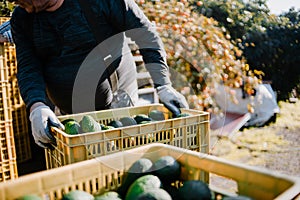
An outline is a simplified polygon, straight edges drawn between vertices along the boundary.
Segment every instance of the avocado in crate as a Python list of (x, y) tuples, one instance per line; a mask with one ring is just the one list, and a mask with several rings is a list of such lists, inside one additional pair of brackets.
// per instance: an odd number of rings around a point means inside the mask
[[(67, 134), (74, 135), (84, 133), (86, 133), (100, 131), (102, 130), (101, 124), (98, 123), (92, 116), (88, 115), (84, 115), (80, 121), (79, 122), (76, 120), (72, 118), (66, 119), (62, 121), (62, 123), (65, 127), (65, 130), (64, 130)], [(109, 127), (103, 127), (103, 128), (107, 129), (105, 128), (109, 129)]]
[(117, 192), (113, 191), (108, 191), (100, 195), (96, 195), (94, 199), (95, 200), (122, 200), (120, 196)]
[[(171, 196), (173, 200), (182, 199), (199, 199), (201, 195), (205, 199), (213, 200), (226, 199), (260, 199), (269, 200), (276, 199), (280, 200), (293, 199), (298, 199), (300, 192), (300, 179), (273, 171), (230, 161), (204, 153), (188, 150), (174, 146), (155, 143), (108, 155), (68, 165), (51, 170), (47, 170), (20, 177), (17, 179), (0, 184), (0, 195), (1, 199), (14, 200), (30, 193), (48, 200), (53, 200), (62, 199), (64, 195), (75, 190), (81, 190), (93, 195), (94, 198), (100, 197), (108, 192), (112, 192), (121, 199), (131, 198), (133, 196), (139, 199), (154, 197), (159, 193), (161, 197), (165, 196), (165, 191), (169, 194), (164, 198), (167, 199)], [(155, 173), (153, 169), (154, 163), (166, 156), (170, 156), (180, 164), (180, 177), (170, 183), (162, 181)], [(139, 162), (140, 159), (146, 159), (146, 165), (140, 164), (136, 166), (144, 166), (146, 173), (135, 179), (121, 197), (117, 190), (126, 182), (126, 174), (132, 166)], [(236, 182), (236, 188), (234, 192), (226, 191), (222, 188), (219, 191), (207, 178), (206, 173), (219, 176)], [(160, 166), (165, 168), (168, 164)]]
[(77, 121), (73, 120), (70, 120), (64, 123), (65, 131), (67, 134), (74, 135), (79, 134), (81, 131), (81, 129), (80, 125)]
[(137, 124), (141, 124), (153, 121), (153, 119), (151, 119), (148, 115), (144, 114), (139, 114), (135, 116), (134, 115), (134, 120), (135, 120)]
[(63, 195), (63, 198), (60, 200), (94, 200), (94, 196), (91, 194), (85, 191), (81, 190), (73, 190)]
[(113, 126), (111, 127), (118, 128), (123, 127), (123, 125), (121, 121), (119, 120), (113, 120), (107, 124), (109, 125), (107, 126)]
[[(161, 104), (151, 104), (149, 105), (105, 110), (89, 112), (67, 115), (63, 115), (58, 117), (60, 121), (71, 120), (76, 120), (79, 124), (73, 122), (72, 128), (68, 128), (63, 131), (53, 127), (53, 134), (56, 139), (57, 145), (53, 146), (53, 150), (47, 149), (45, 150), (47, 170), (53, 168), (101, 156), (106, 155), (156, 142), (161, 143), (168, 144), (196, 151), (204, 152), (208, 152), (209, 148), (209, 113), (190, 109), (181, 109), (182, 113), (188, 113), (189, 117), (173, 118), (169, 110)], [(84, 117), (86, 122), (83, 124)], [(69, 134), (76, 133), (78, 130), (78, 134)]]
[(100, 125), (92, 116), (88, 115), (85, 115), (81, 118), (83, 119), (79, 122), (81, 129), (81, 131), (84, 133), (94, 132), (101, 131), (101, 127)]
[(152, 161), (146, 158), (141, 158), (132, 164), (128, 170), (128, 172), (124, 176), (123, 181), (121, 185), (117, 190), (118, 193), (123, 197), (125, 197), (127, 191), (133, 182), (139, 178), (140, 177), (148, 174), (151, 172), (153, 163), (152, 162)]

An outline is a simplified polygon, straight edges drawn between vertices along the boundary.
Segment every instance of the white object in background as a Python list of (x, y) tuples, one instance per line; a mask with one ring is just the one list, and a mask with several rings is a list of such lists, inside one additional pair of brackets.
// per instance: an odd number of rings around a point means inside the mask
[[(251, 117), (249, 121), (244, 125), (249, 126), (262, 126), (272, 118), (275, 114), (281, 112), (277, 103), (276, 96), (270, 85), (271, 84), (261, 84), (256, 87), (256, 92), (255, 96), (248, 96), (243, 99), (242, 89), (232, 88), (222, 85), (217, 84), (216, 87), (216, 92), (214, 96), (216, 102), (224, 112), (236, 113), (243, 114), (249, 113), (248, 108), (249, 104), (253, 106), (255, 112), (250, 113)], [(232, 102), (232, 92), (235, 94), (236, 102)]]

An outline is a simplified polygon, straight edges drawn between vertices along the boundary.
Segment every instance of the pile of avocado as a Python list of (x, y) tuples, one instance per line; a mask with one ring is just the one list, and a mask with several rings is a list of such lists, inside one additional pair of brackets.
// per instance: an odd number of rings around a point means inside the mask
[[(134, 116), (130, 116), (122, 117), (119, 119), (115, 119), (111, 121), (107, 124), (100, 123), (95, 120), (91, 115), (84, 115), (80, 121), (79, 122), (74, 119), (66, 119), (62, 121), (62, 123), (65, 127), (65, 131), (66, 133), (71, 135), (75, 135), (83, 133), (94, 132), (104, 130), (129, 126), (140, 124), (144, 124), (149, 123), (155, 121), (161, 121), (166, 119), (164, 114), (162, 111), (156, 110), (152, 110), (147, 114), (138, 114)], [(182, 113), (177, 117), (185, 117), (191, 115), (187, 113)]]
[[(197, 196), (197, 198), (193, 198), (193, 194), (201, 195), (207, 199), (211, 200), (211, 193), (207, 185), (201, 181), (187, 181), (183, 182), (183, 186), (179, 188), (172, 186), (172, 182), (179, 180), (181, 169), (180, 163), (170, 156), (165, 156), (160, 158), (155, 162), (153, 162), (149, 159), (145, 158), (141, 158), (132, 164), (122, 181), (121, 186), (115, 191), (110, 191), (97, 195), (91, 195), (90, 193), (80, 190), (74, 190), (67, 193), (63, 196), (62, 200), (133, 200), (144, 200), (148, 199), (159, 200), (186, 199), (192, 200), (193, 199), (201, 199), (201, 196)], [(191, 185), (185, 189), (186, 184)], [(193, 193), (190, 189), (195, 190)]]
[(72, 135), (76, 135), (82, 133), (86, 133), (90, 132), (101, 131), (102, 130), (101, 126), (92, 116), (88, 115), (84, 115), (80, 121), (79, 122), (74, 119), (67, 119), (63, 121), (62, 122), (62, 123), (65, 127), (65, 132), (68, 134)]
[[(172, 156), (163, 156), (154, 162), (147, 158), (140, 158), (131, 165), (121, 182), (121, 186), (114, 191), (109, 191), (99, 194), (94, 195), (82, 190), (73, 190), (63, 195), (62, 200), (208, 200), (221, 199), (209, 188), (206, 183), (200, 180), (181, 180), (181, 176), (182, 165)], [(252, 198), (240, 195), (235, 197), (223, 196), (221, 200), (252, 200)], [(21, 200), (42, 200), (38, 196), (32, 195), (28, 195), (18, 199)], [(179, 183), (175, 185), (176, 182)]]
[(121, 199), (128, 200), (135, 200), (133, 199), (142, 200), (150, 199), (157, 200), (182, 200), (205, 199), (212, 200), (212, 192), (209, 188), (207, 184), (199, 180), (191, 180), (183, 181), (181, 187), (176, 187), (173, 183), (180, 179), (181, 171), (181, 165), (176, 159), (171, 156), (163, 156), (154, 162), (146, 158), (142, 158), (133, 163), (124, 177), (121, 185), (116, 191), (119, 195)]

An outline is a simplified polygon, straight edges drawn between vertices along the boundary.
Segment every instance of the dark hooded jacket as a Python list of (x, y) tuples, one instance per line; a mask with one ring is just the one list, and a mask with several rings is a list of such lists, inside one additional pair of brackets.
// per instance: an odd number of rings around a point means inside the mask
[[(28, 108), (35, 102), (42, 102), (47, 103), (47, 96), (58, 108), (67, 113), (72, 113), (72, 102), (80, 92), (74, 96), (74, 91), (81, 90), (83, 96), (90, 90), (95, 92), (91, 98), (95, 98), (95, 110), (108, 109), (112, 99), (112, 93), (109, 76), (116, 70), (118, 79), (118, 88), (122, 88), (132, 94), (137, 91), (135, 73), (135, 64), (124, 36), (130, 38), (138, 44), (146, 66), (152, 77), (155, 86), (169, 84), (168, 72), (163, 45), (155, 30), (155, 26), (151, 23), (133, 0), (86, 0), (90, 5), (90, 12), (93, 12), (101, 33), (99, 44), (96, 40), (77, 0), (64, 0), (62, 6), (54, 12), (42, 12), (30, 14), (20, 7), (16, 7), (11, 18), (12, 35), (16, 45), (17, 61), (17, 76), (19, 88), (23, 99)], [(93, 69), (97, 64), (103, 71), (91, 70), (85, 74), (79, 71), (83, 69)], [(96, 71), (98, 79), (94, 80)], [(81, 81), (76, 85), (77, 79)]]

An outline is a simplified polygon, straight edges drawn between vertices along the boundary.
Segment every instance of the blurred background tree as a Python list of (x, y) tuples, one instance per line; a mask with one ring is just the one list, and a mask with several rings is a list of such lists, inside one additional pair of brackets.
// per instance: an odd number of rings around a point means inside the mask
[(299, 60), (300, 47), (299, 42), (299, 12), (292, 8), (289, 11), (278, 16), (271, 14), (266, 4), (266, 0), (250, 0), (246, 1), (240, 0), (212, 0), (192, 1), (193, 9), (199, 13), (213, 18), (219, 22), (219, 26), (225, 28), (231, 36), (231, 41), (242, 51), (245, 58), (251, 69), (256, 69), (261, 70), (265, 73), (264, 80), (271, 80), (273, 89), (277, 92), (278, 100), (284, 100), (290, 97), (291, 91), (296, 88), (299, 92), (300, 75)]
[(280, 16), (277, 24), (269, 24), (264, 32), (252, 33), (247, 34), (244, 44), (245, 46), (251, 42), (255, 44), (255, 46), (248, 46), (243, 50), (245, 57), (247, 57), (248, 62), (251, 66), (255, 66), (265, 72), (265, 78), (272, 81), (273, 86), (277, 92), (279, 100), (283, 100), (289, 98), (293, 89), (297, 89), (300, 82), (300, 49), (299, 38), (300, 40), (299, 17), (295, 19), (294, 10), (289, 10), (291, 11)]
[[(233, 88), (239, 88), (245, 91), (246, 95), (253, 95), (255, 86), (260, 83), (262, 76), (257, 70), (251, 70), (242, 55), (242, 51), (232, 42), (231, 36), (225, 27), (220, 25), (215, 19), (206, 16), (196, 11), (190, 1), (165, 0), (155, 1), (150, 1), (140, 0), (137, 1), (151, 21), (155, 23), (164, 43), (168, 56), (168, 63), (171, 68), (182, 74), (184, 78), (192, 87), (192, 91), (183, 86), (181, 87), (182, 93), (186, 95), (189, 100), (191, 107), (216, 113), (219, 112), (218, 107), (215, 103), (213, 98), (215, 84), (223, 84)], [(173, 84), (181, 85), (173, 81)]]
[[(271, 14), (265, 0), (204, 0), (200, 1), (194, 0), (136, 0), (149, 18), (156, 23), (168, 53), (168, 62), (171, 68), (183, 74), (195, 93), (189, 97), (198, 102), (195, 106), (205, 110), (215, 107), (212, 97), (214, 83), (221, 83), (236, 88), (241, 87), (247, 94), (251, 95), (255, 86), (260, 83), (260, 79), (271, 80), (273, 89), (278, 93), (278, 100), (283, 100), (289, 97), (292, 89), (299, 89), (300, 77), (299, 59), (300, 51), (299, 38), (300, 12), (292, 8), (287, 12), (278, 16)], [(0, 0), (1, 16), (10, 16), (15, 5), (5, 0)], [(190, 93), (186, 89), (182, 87), (183, 93)]]
[(0, 0), (0, 16), (4, 17), (8, 17), (11, 16), (12, 11), (15, 5), (14, 4), (9, 2), (9, 1), (4, 0)]

